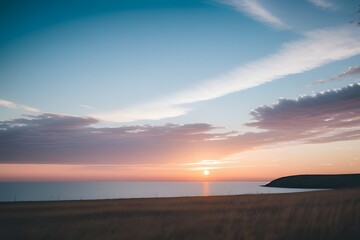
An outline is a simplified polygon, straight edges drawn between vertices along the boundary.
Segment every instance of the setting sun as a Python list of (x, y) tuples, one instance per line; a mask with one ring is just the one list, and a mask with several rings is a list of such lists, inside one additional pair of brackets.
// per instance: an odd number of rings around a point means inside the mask
[(207, 176), (208, 175), (211, 173), (207, 170), (205, 170), (204, 169), (203, 174)]

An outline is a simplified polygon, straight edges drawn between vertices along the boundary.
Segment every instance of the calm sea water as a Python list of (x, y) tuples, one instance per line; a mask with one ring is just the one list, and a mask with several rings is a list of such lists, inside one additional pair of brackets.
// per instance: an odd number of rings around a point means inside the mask
[(249, 194), (284, 193), (294, 192), (312, 191), (308, 189), (294, 189), (276, 188), (260, 187), (266, 182), (0, 182), (0, 202), (15, 201), (31, 201), (54, 200), (106, 199), (123, 198), (141, 198), (164, 197), (197, 196), (228, 195)]

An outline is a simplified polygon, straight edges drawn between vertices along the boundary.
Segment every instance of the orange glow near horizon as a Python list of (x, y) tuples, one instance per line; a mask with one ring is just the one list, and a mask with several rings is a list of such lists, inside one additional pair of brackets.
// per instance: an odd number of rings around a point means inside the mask
[(196, 162), (184, 162), (179, 159), (177, 163), (136, 164), (118, 165), (88, 165), (52, 164), (0, 164), (0, 181), (201, 181), (205, 182), (210, 181), (269, 181), (276, 178), (288, 175), (305, 174), (327, 174), (356, 173), (360, 172), (360, 158), (353, 156), (360, 156), (360, 151), (357, 147), (360, 141), (353, 141), (352, 144), (345, 142), (334, 143), (330, 144), (287, 146), (269, 149), (260, 149), (232, 155), (221, 159), (213, 160), (200, 160)]

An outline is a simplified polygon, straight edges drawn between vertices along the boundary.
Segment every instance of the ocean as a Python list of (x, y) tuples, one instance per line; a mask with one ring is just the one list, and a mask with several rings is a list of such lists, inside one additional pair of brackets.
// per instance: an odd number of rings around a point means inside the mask
[(66, 200), (106, 199), (133, 198), (146, 198), (169, 197), (205, 196), (224, 195), (259, 194), (299, 192), (311, 191), (316, 189), (294, 189), (261, 187), (267, 182), (0, 182), (0, 202), (29, 201)]

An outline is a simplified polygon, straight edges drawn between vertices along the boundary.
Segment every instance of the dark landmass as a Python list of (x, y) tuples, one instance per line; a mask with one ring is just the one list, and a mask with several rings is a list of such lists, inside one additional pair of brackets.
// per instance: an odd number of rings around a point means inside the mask
[(227, 196), (138, 199), (102, 200), (70, 201), (0, 203), (0, 239), (9, 240), (15, 239), (78, 240), (93, 239), (97, 240), (134, 239), (218, 239), (226, 240), (233, 239), (253, 240), (260, 239), (272, 240), (277, 239), (319, 239), (360, 239), (360, 189), (335, 190), (280, 194), (270, 194)]
[(323, 189), (330, 189), (353, 188), (360, 188), (360, 174), (340, 174), (336, 175), (299, 175), (282, 177), (274, 180), (264, 186), (268, 187), (291, 188), (300, 188)]

